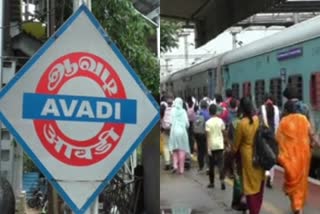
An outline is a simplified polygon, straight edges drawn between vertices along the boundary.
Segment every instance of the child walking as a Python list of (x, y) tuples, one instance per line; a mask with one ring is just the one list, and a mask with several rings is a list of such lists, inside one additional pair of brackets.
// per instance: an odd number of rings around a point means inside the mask
[(223, 165), (224, 163), (224, 142), (223, 133), (225, 129), (225, 125), (222, 119), (220, 118), (216, 115), (217, 111), (217, 107), (214, 103), (209, 106), (209, 112), (211, 116), (211, 117), (206, 123), (206, 130), (208, 150), (209, 160), (209, 182), (208, 188), (214, 188), (215, 168), (215, 166), (217, 166), (219, 170), (220, 179), (221, 185), (221, 189), (225, 191), (225, 184), (224, 180), (225, 178)]

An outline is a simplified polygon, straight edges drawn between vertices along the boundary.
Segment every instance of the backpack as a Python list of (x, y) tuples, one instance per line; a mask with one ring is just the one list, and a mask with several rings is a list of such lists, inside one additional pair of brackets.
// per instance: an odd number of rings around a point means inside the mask
[(162, 119), (162, 128), (166, 130), (169, 130), (171, 126), (171, 112), (172, 108), (171, 106), (167, 106), (164, 111), (164, 115)]
[(253, 165), (255, 166), (259, 166), (263, 169), (266, 170), (270, 170), (277, 162), (278, 153), (279, 153), (278, 149), (278, 145), (275, 138), (274, 132), (270, 128), (263, 124), (262, 120), (259, 121), (261, 121), (258, 129), (255, 135), (254, 142), (254, 146)]
[(196, 134), (205, 134), (205, 117), (199, 113), (196, 116), (196, 117), (193, 124), (193, 132)]
[(190, 107), (189, 108), (188, 104), (186, 104), (187, 106), (187, 113), (189, 121), (193, 121), (192, 122), (196, 119), (196, 114), (194, 110), (195, 106), (195, 104), (194, 104)]

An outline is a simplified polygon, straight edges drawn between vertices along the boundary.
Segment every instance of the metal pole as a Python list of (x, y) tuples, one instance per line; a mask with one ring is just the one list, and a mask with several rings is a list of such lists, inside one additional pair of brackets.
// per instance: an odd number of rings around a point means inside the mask
[(160, 26), (161, 28), (160, 23), (160, 14), (157, 19), (157, 25), (158, 23), (157, 30), (157, 56), (160, 61)]
[(169, 63), (170, 59), (168, 57), (166, 60), (165, 58), (166, 64), (166, 71), (168, 75), (170, 73), (169, 68)]
[(236, 36), (237, 33), (235, 32), (231, 32), (232, 36), (232, 49), (236, 49), (237, 45), (237, 41)]
[(28, 21), (29, 17), (28, 10), (29, 12), (29, 0), (26, 0), (25, 7), (25, 12), (24, 17), (25, 15), (25, 21)]
[(47, 30), (46, 28), (47, 32), (47, 38), (49, 38), (51, 36), (50, 31), (50, 17), (49, 13), (50, 7), (50, 0), (48, 0), (46, 1), (47, 11)]
[[(3, 78), (3, 57), (2, 59), (3, 51), (3, 35), (4, 27), (3, 29), (4, 24), (4, 20), (3, 22), (4, 16), (4, 1), (6, 0), (0, 0), (0, 88), (2, 88)], [(0, 179), (2, 176), (2, 166), (1, 168), (2, 162), (2, 124), (0, 120)]]
[(300, 23), (299, 22), (299, 13), (293, 13), (294, 24)]
[(188, 34), (184, 35), (184, 41), (185, 55), (185, 67), (188, 67), (188, 56), (189, 58), (188, 53)]
[(49, 0), (48, 11), (49, 29), (49, 34), (50, 36), (54, 34), (55, 30), (56, 22), (55, 7), (56, 9), (55, 5), (55, 1), (53, 0)]
[[(86, 4), (86, 5), (91, 12), (91, 0), (73, 0), (73, 12), (75, 12), (82, 4)], [(98, 199), (98, 197), (90, 208), (86, 213), (89, 214), (98, 214), (99, 204)]]
[(91, 7), (92, 3), (91, 5), (91, 0), (73, 0), (73, 12), (74, 12), (83, 4), (84, 4), (89, 8), (90, 12), (92, 8)]

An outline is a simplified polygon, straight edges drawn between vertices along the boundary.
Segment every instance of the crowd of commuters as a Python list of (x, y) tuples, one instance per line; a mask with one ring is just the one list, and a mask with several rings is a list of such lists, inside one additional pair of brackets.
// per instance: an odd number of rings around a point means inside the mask
[(244, 97), (239, 100), (233, 97), (231, 88), (226, 90), (225, 99), (220, 94), (216, 94), (212, 99), (205, 97), (198, 101), (191, 95), (184, 100), (180, 97), (175, 97), (169, 93), (162, 96), (161, 101), (161, 148), (166, 170), (176, 174), (183, 174), (190, 166), (191, 159), (197, 157), (199, 174), (207, 172), (208, 178), (208, 188), (215, 188), (215, 175), (216, 167), (219, 174), (220, 188), (225, 191), (225, 177), (230, 177), (234, 182), (233, 189), (232, 208), (236, 210), (248, 210), (250, 214), (259, 214), (263, 200), (264, 187), (273, 188), (274, 170), (275, 166), (267, 170), (255, 164), (253, 159), (255, 151), (256, 133), (261, 125), (268, 127), (277, 143), (278, 150), (277, 157), (277, 163), (283, 168), (285, 173), (283, 190), (290, 200), (293, 213), (302, 213), (308, 189), (308, 180), (311, 156), (311, 148), (319, 143), (307, 105), (297, 98), (297, 92), (295, 88), (288, 86), (283, 93), (286, 100), (283, 110), (278, 107), (270, 94), (265, 95), (263, 105), (255, 107), (250, 96)]

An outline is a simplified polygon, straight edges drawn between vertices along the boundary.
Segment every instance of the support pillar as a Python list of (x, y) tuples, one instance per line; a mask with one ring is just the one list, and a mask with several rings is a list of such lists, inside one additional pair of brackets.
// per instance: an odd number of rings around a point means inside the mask
[(160, 163), (160, 124), (158, 123), (152, 130), (145, 139), (143, 143), (143, 150), (144, 186), (144, 201), (145, 213), (160, 214), (160, 173), (159, 169)]

